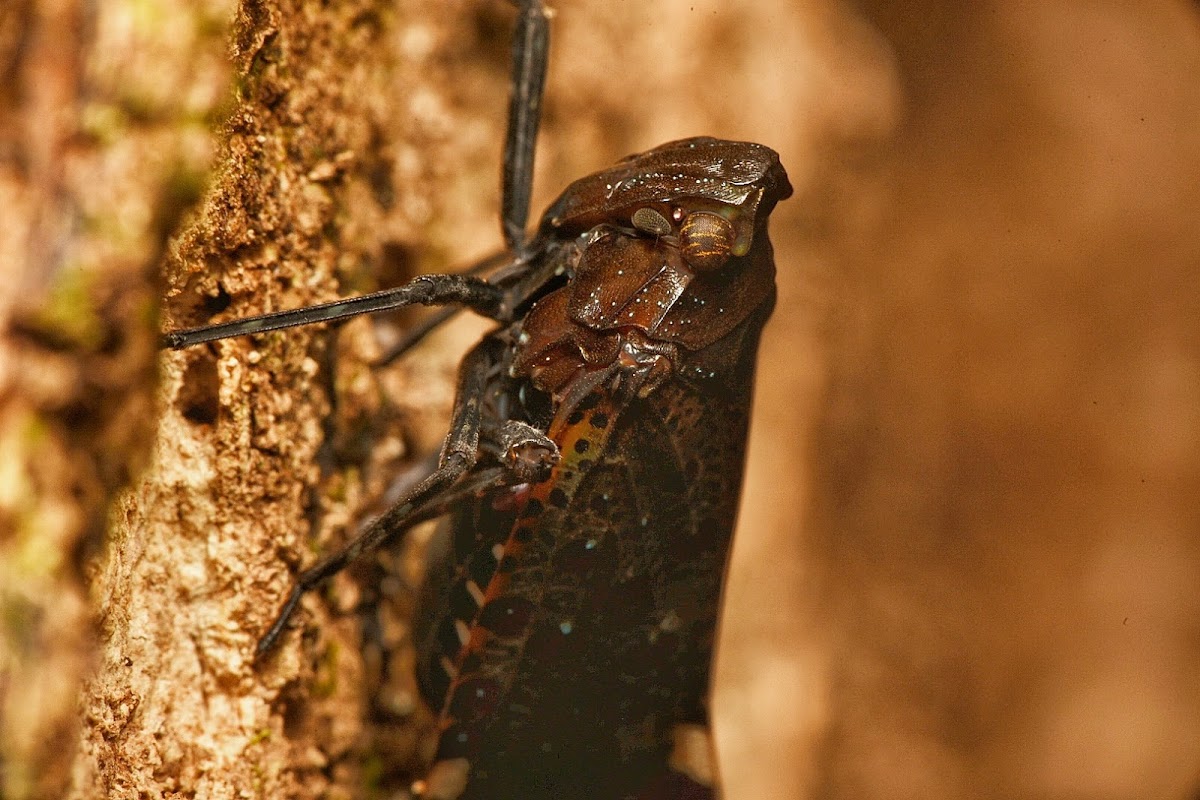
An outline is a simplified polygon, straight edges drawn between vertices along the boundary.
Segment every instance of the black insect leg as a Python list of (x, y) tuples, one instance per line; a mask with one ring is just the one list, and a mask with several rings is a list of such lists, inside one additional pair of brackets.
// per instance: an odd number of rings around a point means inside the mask
[(205, 342), (319, 322), (338, 320), (363, 314), (385, 311), (412, 305), (461, 305), (489, 318), (504, 321), (511, 312), (506, 290), (477, 277), (458, 275), (422, 275), (400, 287), (299, 309), (270, 313), (197, 328), (168, 332), (163, 336), (163, 346), (172, 349), (181, 349)]
[[(389, 365), (424, 339), (427, 335), (462, 311), (462, 307), (449, 307), (440, 310), (404, 332), (402, 337), (372, 363), (372, 367), (381, 367)], [(504, 275), (505, 270), (515, 270), (516, 274), (522, 274), (525, 269), (523, 264), (518, 270), (511, 254), (506, 250), (492, 255), (463, 270), (460, 274), (477, 276), (483, 274), (500, 270), (499, 274), (492, 274), (490, 282), (494, 285), (504, 285), (495, 278)]]
[(549, 30), (547, 14), (540, 0), (514, 0), (518, 13), (513, 40), (511, 91), (508, 124), (503, 163), (502, 204), (502, 226), (505, 240), (510, 250), (519, 256), (524, 256), (526, 247), (525, 228), (529, 213), (536, 137), (539, 127), (549, 48)]
[(497, 340), (489, 338), (467, 354), (462, 361), (450, 431), (445, 440), (438, 467), (380, 516), (370, 523), (360, 535), (342, 549), (301, 574), (275, 620), (256, 646), (256, 658), (261, 657), (274, 646), (303, 595), (362, 555), (373, 551), (416, 522), (416, 518), (427, 506), (438, 505), (448, 492), (453, 493), (455, 484), (470, 472), (477, 462), (481, 424), (481, 404), (489, 375), (500, 355)]

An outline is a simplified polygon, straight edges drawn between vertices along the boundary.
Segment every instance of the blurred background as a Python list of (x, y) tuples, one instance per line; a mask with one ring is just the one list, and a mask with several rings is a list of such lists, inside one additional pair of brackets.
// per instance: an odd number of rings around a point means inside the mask
[[(941, 3), (562, 0), (554, 5), (553, 48), (533, 208), (542, 209), (570, 180), (669, 139), (701, 134), (763, 142), (779, 151), (797, 192), (772, 217), (780, 299), (762, 345), (746, 489), (728, 585), (714, 698), (716, 748), (727, 800), (825, 798), (1195, 799), (1200, 791), (1200, 159), (1200, 6), (1182, 0)], [(174, 609), (116, 614), (102, 608), (155, 545), (84, 570), (85, 556), (28, 569), (28, 551), (92, 552), (109, 498), (117, 495), (117, 524), (138, 520), (167, 457), (146, 443), (184, 435), (138, 433), (128, 414), (150, 421), (153, 345), (51, 347), (29, 316), (76, 270), (108, 298), (154, 297), (162, 263), (215, 297), (204, 266), (247, 257), (247, 235), (229, 223), (231, 178), (271, 127), (250, 128), (265, 107), (291, 135), (329, 136), (299, 173), (322, 185), (340, 169), (353, 176), (322, 224), (336, 226), (358, 261), (318, 252), (314, 277), (272, 289), (282, 306), (466, 263), (500, 245), (496, 203), (510, 13), (503, 3), (472, 0), (359, 4), (352, 26), (321, 28), (324, 7), (154, 3), (89, 5), (18, 0), (0, 7), (0, 67), (9, 114), (0, 116), (0, 261), (8, 336), (0, 363), (0, 440), (3, 598), (10, 630), (0, 653), (0, 774), (11, 797), (53, 796), (73, 768), (78, 796), (219, 787), (268, 713), (242, 662), (196, 681), (231, 702), (210, 703), (184, 751), (170, 751), (173, 706), (139, 676), (191, 624), (185, 591)], [(483, 328), (466, 324), (448, 332), (399, 373), (404, 449), (426, 448), (441, 438), (456, 354)], [(348, 746), (321, 754), (271, 751), (280, 763), (321, 763), (301, 782), (262, 784), (300, 797), (348, 789)], [(371, 37), (313, 75), (294, 66), (355, 26), (366, 16)], [(152, 471), (111, 468), (63, 395), (92, 395), (85, 417), (105, 420), (105, 448)], [(370, 118), (364, 130), (277, 111), (307, 91), (329, 112)], [(154, 645), (124, 667), (112, 630), (151, 624)], [(25, 524), (31, 495), (45, 507), (71, 469), (85, 474), (51, 506), (85, 510)], [(162, 406), (190, 380), (233, 381), (227, 372), (165, 368)], [(195, 547), (236, 576), (242, 554), (197, 535)], [(61, 465), (22, 426), (49, 413)], [(116, 361), (127, 381), (92, 379), (97, 351)], [(230, 624), (229, 641), (205, 642), (208, 654), (245, 647)], [(106, 624), (98, 651), (90, 635), (89, 601)], [(281, 63), (281, 87), (273, 94), (254, 82)], [(92, 672), (81, 721), (75, 711), (77, 681)], [(153, 543), (195, 512), (171, 512)], [(77, 359), (47, 372), (47, 349)], [(139, 735), (124, 770), (113, 750)], [(266, 214), (242, 192), (247, 220)], [(265, 562), (279, 557), (261, 533)], [(234, 101), (231, 86), (259, 87)]]

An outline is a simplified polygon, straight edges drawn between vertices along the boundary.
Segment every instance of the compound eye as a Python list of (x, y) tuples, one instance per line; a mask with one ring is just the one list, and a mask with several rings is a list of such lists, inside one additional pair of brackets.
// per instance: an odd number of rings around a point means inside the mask
[(651, 208), (643, 207), (634, 212), (630, 220), (636, 230), (659, 237), (667, 236), (672, 233), (671, 224), (665, 216)]
[(730, 222), (720, 215), (708, 212), (693, 212), (686, 217), (681, 228), (681, 242), (683, 255), (688, 264), (700, 273), (719, 269), (730, 257), (734, 239), (734, 230)]

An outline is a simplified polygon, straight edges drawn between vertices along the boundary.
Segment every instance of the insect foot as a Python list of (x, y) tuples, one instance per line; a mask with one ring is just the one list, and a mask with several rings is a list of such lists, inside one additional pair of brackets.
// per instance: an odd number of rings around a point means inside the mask
[(499, 437), (503, 461), (513, 476), (522, 483), (538, 483), (549, 477), (550, 471), (560, 460), (558, 446), (543, 432), (525, 422), (514, 420), (505, 423), (500, 432)]

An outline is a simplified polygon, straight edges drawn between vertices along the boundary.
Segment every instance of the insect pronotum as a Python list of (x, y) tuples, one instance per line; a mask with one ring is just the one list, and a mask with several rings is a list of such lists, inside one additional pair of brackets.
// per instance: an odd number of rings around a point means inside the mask
[[(680, 723), (705, 723), (710, 662), (724, 570), (737, 511), (758, 337), (774, 305), (774, 263), (766, 221), (792, 189), (775, 152), (761, 145), (702, 137), (670, 142), (571, 184), (546, 211), (532, 237), (526, 235), (534, 150), (548, 49), (548, 22), (540, 0), (520, 0), (513, 49), (512, 91), (503, 168), (502, 225), (509, 255), (492, 278), (453, 274), (421, 276), (398, 288), (320, 305), (164, 334), (170, 348), (419, 304), (467, 308), (498, 323), (462, 360), (452, 418), (437, 467), (343, 549), (303, 572), (256, 650), (261, 658), (278, 643), (301, 596), (358, 557), (393, 539), (417, 521), (448, 514), (452, 545), (445, 563), (431, 565), (420, 632), (419, 684), (441, 727), (436, 764), (421, 789), (429, 798), (596, 798), (705, 797), (707, 790), (666, 769), (673, 728)], [(428, 324), (408, 338), (393, 356), (430, 330)]]

